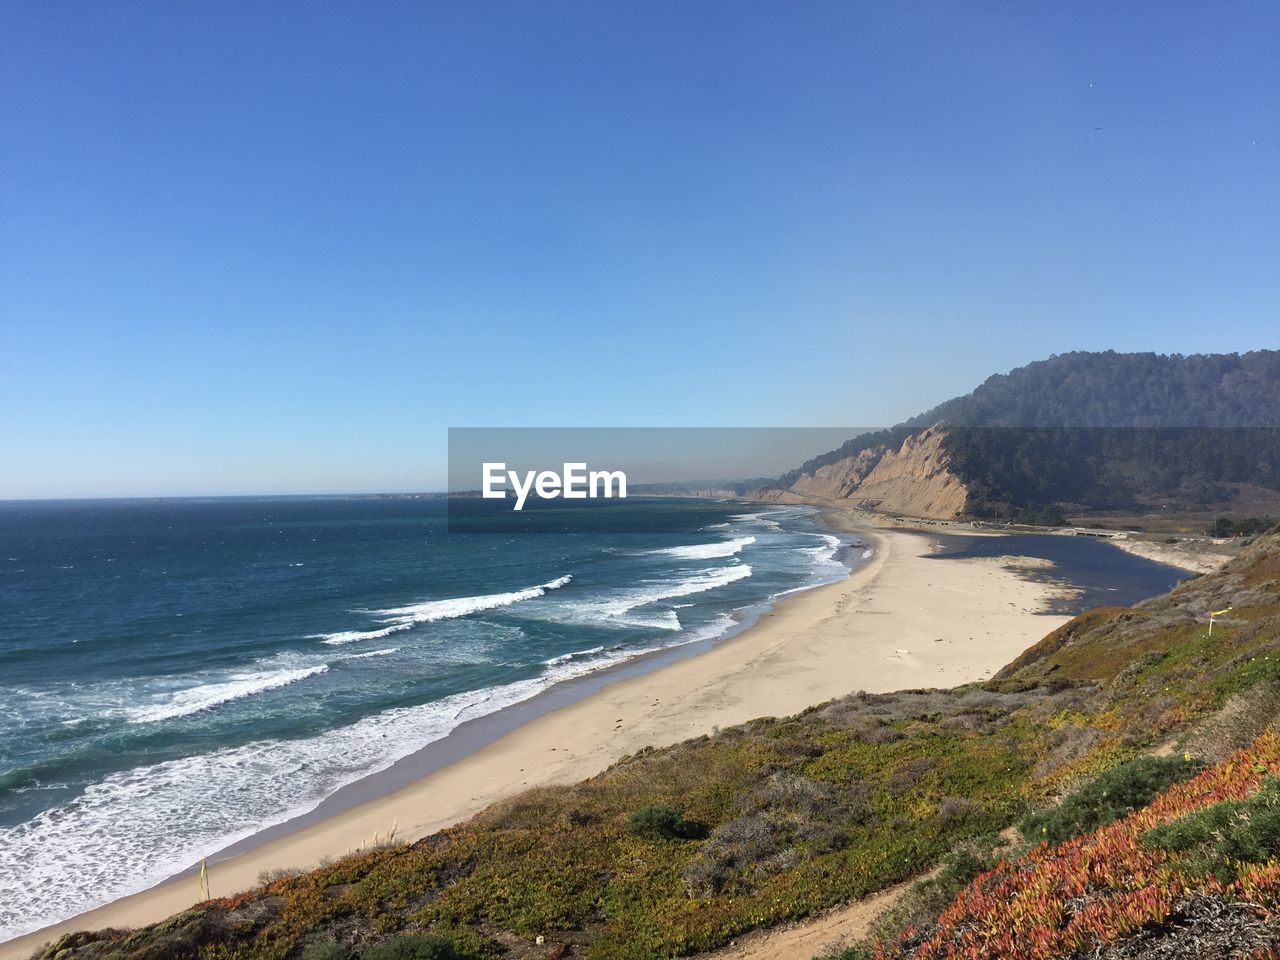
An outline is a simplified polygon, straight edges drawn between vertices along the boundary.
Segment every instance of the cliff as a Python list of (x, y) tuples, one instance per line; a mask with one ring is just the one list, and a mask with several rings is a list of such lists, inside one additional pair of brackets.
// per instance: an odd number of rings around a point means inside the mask
[(795, 502), (808, 499), (842, 499), (868, 510), (936, 519), (951, 519), (963, 512), (969, 495), (968, 486), (949, 469), (950, 458), (945, 448), (946, 431), (938, 426), (906, 436), (900, 443), (878, 444), (830, 463), (802, 472), (783, 489), (758, 489), (751, 496), (769, 502)]

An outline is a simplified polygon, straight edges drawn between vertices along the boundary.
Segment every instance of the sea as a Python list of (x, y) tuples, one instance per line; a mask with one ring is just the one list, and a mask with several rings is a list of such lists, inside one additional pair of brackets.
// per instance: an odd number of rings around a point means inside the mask
[(631, 510), (644, 533), (508, 535), (449, 533), (444, 500), (430, 497), (310, 497), (0, 503), (0, 940), (11, 938), (159, 882), (230, 844), (308, 811), (343, 786), (387, 767), (471, 720), (532, 698), (551, 686), (663, 648), (704, 643), (741, 628), (778, 596), (842, 578), (863, 556), (850, 539), (825, 530), (810, 507), (759, 508), (731, 502), (648, 499), (610, 505), (610, 523)]
[[(780, 596), (841, 579), (873, 553), (855, 537), (826, 529), (813, 507), (651, 497), (611, 504), (607, 524), (632, 533), (450, 533), (444, 499), (404, 496), (0, 502), (0, 942), (153, 885), (238, 842), (311, 811), (342, 788), (387, 769), (468, 723), (531, 700), (559, 684), (704, 647), (748, 625)], [(1065, 613), (1103, 603), (1130, 603), (1167, 590), (1183, 574), (1100, 543), (1060, 537), (952, 538), (939, 556), (1053, 555), (1053, 577), (1081, 587)]]

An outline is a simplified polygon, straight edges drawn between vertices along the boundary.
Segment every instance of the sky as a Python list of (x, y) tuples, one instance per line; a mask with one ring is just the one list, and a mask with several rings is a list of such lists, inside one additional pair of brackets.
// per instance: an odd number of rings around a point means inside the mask
[(824, 426), (893, 424), (1024, 363), (1073, 349), (1227, 352), (1280, 346), (1280, 5), (1271, 2), (1073, 3), (638, 2), (86, 3), (10, 0), (0, 6), (0, 497), (426, 490), (442, 486), (448, 426)]

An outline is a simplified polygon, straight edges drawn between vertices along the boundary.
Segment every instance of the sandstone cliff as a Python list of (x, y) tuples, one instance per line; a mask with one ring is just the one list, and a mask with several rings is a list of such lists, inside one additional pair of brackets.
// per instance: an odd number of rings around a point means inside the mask
[(800, 475), (786, 489), (762, 489), (751, 494), (754, 498), (774, 502), (797, 502), (809, 499), (843, 499), (863, 508), (881, 512), (937, 519), (953, 519), (964, 510), (969, 492), (965, 484), (950, 471), (943, 443), (945, 431), (938, 427), (930, 427), (906, 437), (899, 446), (887, 445), (875, 446)]

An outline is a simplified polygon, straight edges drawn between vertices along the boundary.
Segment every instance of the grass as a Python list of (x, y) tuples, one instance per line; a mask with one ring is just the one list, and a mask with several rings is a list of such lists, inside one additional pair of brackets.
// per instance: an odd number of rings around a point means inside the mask
[(393, 939), (361, 951), (360, 960), (468, 960), (472, 955), (462, 950), (450, 939), (431, 935), (410, 934)]

